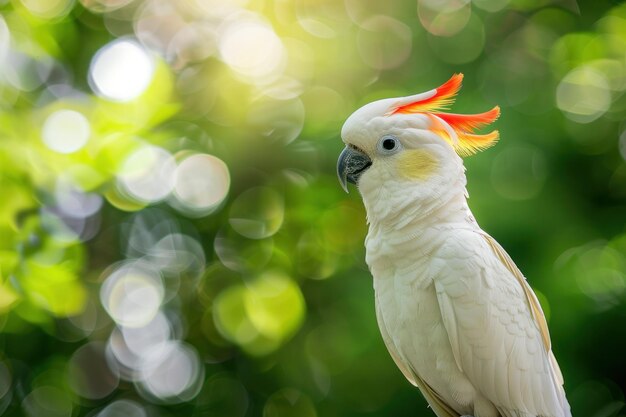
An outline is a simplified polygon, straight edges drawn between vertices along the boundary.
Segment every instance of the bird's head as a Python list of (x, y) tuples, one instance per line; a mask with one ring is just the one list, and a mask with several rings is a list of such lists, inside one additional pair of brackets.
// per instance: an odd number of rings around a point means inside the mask
[(500, 111), (498, 106), (484, 113), (469, 115), (455, 114), (444, 112), (453, 102), (462, 82), (463, 74), (455, 74), (443, 85), (430, 91), (412, 96), (379, 100), (368, 104), (355, 111), (347, 120), (342, 129), (342, 138), (346, 146), (338, 159), (337, 170), (342, 187), (347, 191), (347, 182), (357, 184), (369, 212), (376, 204), (389, 214), (390, 206), (401, 207), (409, 200), (417, 203), (442, 196), (456, 187), (462, 194), (465, 189), (464, 167), (460, 156), (467, 156), (491, 146), (498, 140), (498, 131), (477, 135), (474, 131), (489, 124), (498, 118)]

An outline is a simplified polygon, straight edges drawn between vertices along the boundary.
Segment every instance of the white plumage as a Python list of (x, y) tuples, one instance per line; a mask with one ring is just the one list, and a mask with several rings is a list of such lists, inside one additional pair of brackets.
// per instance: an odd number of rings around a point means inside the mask
[[(464, 166), (449, 135), (443, 138), (436, 129), (442, 122), (428, 117), (432, 107), (404, 113), (394, 110), (410, 102), (410, 98), (381, 100), (363, 107), (353, 114), (344, 125), (342, 136), (348, 147), (338, 166), (341, 181), (357, 182), (367, 211), (369, 231), (366, 241), (366, 259), (374, 279), (377, 319), (385, 343), (392, 357), (406, 378), (420, 389), (438, 417), (470, 415), (477, 417), (570, 417), (571, 413), (564, 393), (562, 376), (552, 353), (547, 326), (540, 305), (524, 277), (498, 243), (478, 226), (466, 202)], [(437, 89), (417, 96), (417, 103), (438, 93)], [(397, 141), (393, 149), (391, 142), (381, 143), (384, 139)], [(453, 131), (456, 126), (444, 126), (445, 131)]]

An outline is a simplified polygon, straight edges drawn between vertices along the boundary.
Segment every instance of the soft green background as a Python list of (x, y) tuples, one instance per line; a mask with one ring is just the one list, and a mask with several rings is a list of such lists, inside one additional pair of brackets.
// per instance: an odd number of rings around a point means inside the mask
[(335, 178), (335, 160), (342, 147), (339, 134), (344, 119), (359, 106), (377, 98), (414, 94), (437, 87), (456, 71), (466, 74), (454, 111), (479, 112), (500, 104), (499, 144), (466, 160), (471, 206), (480, 224), (507, 249), (540, 297), (576, 417), (626, 416), (623, 406), (626, 381), (626, 5), (610, 0), (400, 0), (0, 0), (0, 415), (132, 417), (161, 416), (271, 417), (432, 416), (418, 392), (403, 378), (384, 349), (375, 321), (371, 278), (364, 263), (365, 217), (358, 193), (343, 194)]

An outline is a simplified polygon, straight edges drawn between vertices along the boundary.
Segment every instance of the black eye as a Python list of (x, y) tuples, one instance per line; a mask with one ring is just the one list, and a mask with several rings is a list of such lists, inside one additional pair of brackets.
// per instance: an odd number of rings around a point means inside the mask
[(402, 146), (401, 143), (397, 137), (389, 134), (382, 137), (378, 142), (377, 146), (379, 154), (388, 155), (393, 154), (400, 150)]
[(388, 150), (393, 150), (396, 146), (396, 140), (391, 138), (387, 138), (383, 140), (382, 145), (383, 149)]

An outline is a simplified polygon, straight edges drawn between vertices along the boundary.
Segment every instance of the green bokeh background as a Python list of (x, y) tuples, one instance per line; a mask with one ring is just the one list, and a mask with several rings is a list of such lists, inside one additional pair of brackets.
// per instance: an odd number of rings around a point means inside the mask
[[(358, 193), (343, 194), (335, 178), (335, 160), (342, 147), (339, 134), (344, 119), (358, 107), (374, 99), (413, 94), (435, 88), (457, 71), (466, 74), (454, 111), (474, 113), (501, 105), (500, 142), (493, 148), (466, 159), (470, 205), (479, 223), (507, 249), (536, 291), (548, 317), (555, 352), (565, 376), (566, 390), (575, 416), (604, 417), (625, 416), (626, 359), (626, 4), (605, 0), (432, 0), (384, 2), (373, 0), (0, 0), (0, 415), (133, 417), (156, 416), (277, 417), (430, 416), (426, 403), (395, 367), (384, 347), (376, 325), (371, 278), (364, 262), (365, 216)], [(139, 74), (121, 58), (107, 68), (116, 76), (99, 84), (93, 66), (100, 52), (120, 43), (132, 46), (151, 70)], [(75, 150), (67, 143), (86, 130)], [(54, 116), (66, 115), (65, 124), (53, 124)]]

